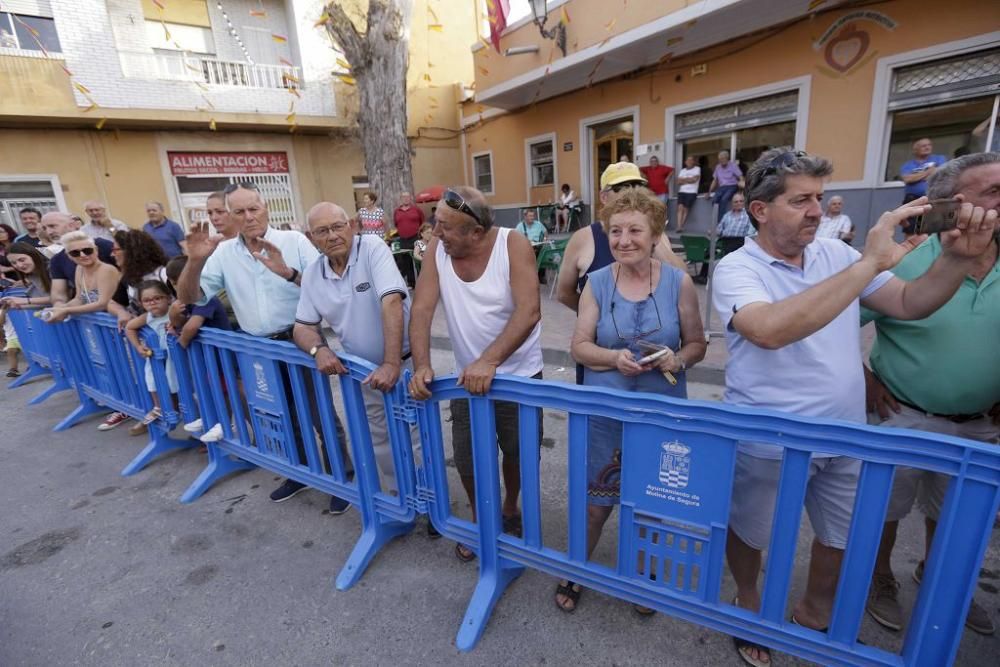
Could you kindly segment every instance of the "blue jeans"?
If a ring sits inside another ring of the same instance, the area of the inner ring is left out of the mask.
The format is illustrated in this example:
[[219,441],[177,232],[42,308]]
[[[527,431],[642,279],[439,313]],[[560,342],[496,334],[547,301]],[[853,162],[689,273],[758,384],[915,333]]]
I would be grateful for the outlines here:
[[729,209],[731,200],[738,190],[738,185],[726,185],[718,187],[714,194],[713,202],[718,204],[717,222],[721,221],[722,218]]

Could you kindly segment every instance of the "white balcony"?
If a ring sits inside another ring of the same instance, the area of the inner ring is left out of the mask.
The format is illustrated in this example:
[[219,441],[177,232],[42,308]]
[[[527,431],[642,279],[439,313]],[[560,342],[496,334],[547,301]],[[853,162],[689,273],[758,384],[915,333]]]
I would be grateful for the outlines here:
[[195,82],[209,85],[256,89],[286,89],[292,86],[302,87],[300,68],[281,65],[250,64],[245,62],[229,61],[178,54],[119,51],[123,74],[127,78]]

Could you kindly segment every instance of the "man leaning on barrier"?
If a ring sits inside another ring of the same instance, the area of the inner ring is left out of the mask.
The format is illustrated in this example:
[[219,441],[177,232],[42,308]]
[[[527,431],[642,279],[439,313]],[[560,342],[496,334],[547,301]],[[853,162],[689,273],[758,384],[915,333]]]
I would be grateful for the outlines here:
[[[995,345],[1000,333],[1000,262],[998,258],[998,242],[996,238],[976,260],[955,295],[942,308],[927,318],[916,322],[905,322],[863,310],[863,320],[875,320],[876,337],[870,356],[871,370],[865,369],[870,423],[909,428],[962,437],[996,445],[1000,436],[1000,346]],[[866,611],[880,624],[895,631],[903,628],[903,613],[898,601],[899,586],[890,563],[899,523],[917,501],[925,516],[926,552],[928,556],[950,476],[912,468],[897,467]],[[964,156],[940,166],[929,179],[928,196],[935,200],[959,196],[972,205],[1000,212],[1000,153],[982,153]],[[900,262],[892,271],[903,280],[921,276],[943,251],[941,239],[934,235]],[[966,621],[967,627],[982,634],[994,634],[995,627],[986,608],[972,600]],[[924,564],[921,560],[912,576],[920,584]]]
[[[194,225],[186,240],[189,259],[177,283],[178,298],[185,304],[203,304],[221,290],[225,289],[241,328],[247,334],[275,340],[291,341],[303,271],[319,257],[319,253],[304,235],[297,231],[270,228],[267,204],[253,183],[229,185],[224,192],[231,226],[238,232],[234,238],[226,239],[222,236],[210,236],[208,222]],[[304,484],[288,479],[270,495],[272,501],[281,502],[306,489]],[[311,374],[305,373],[304,378],[314,421],[319,424],[318,409]],[[301,461],[306,460],[296,410],[290,416]],[[338,415],[334,412],[337,435],[346,465],[351,466],[346,452],[346,437]],[[344,499],[331,497],[330,513],[343,513],[350,506]],[[283,374],[286,396],[292,397],[291,381]],[[321,456],[325,447],[319,446]]]
[[[295,344],[315,359],[317,369],[326,374],[347,374],[347,369],[329,347],[321,329],[323,320],[329,324],[346,353],[362,358],[378,366],[363,382],[362,392],[374,451],[379,468],[391,489],[396,489],[395,471],[382,392],[390,392],[396,385],[403,365],[410,357],[408,340],[406,334],[410,308],[408,288],[388,246],[377,236],[357,233],[343,207],[323,201],[309,210],[308,221],[312,241],[323,255],[303,271],[301,291],[293,334]],[[431,525],[428,532],[436,536]]]
[[[431,322],[439,299],[444,306],[450,339],[459,371],[459,383],[473,395],[487,394],[497,372],[540,379],[543,363],[540,342],[540,301],[534,254],[530,242],[522,235],[493,227],[493,212],[480,191],[469,187],[454,187],[443,192],[433,239],[428,247],[417,284],[410,325],[411,348],[415,370],[409,389],[418,401],[431,397],[427,386],[434,378],[430,355]],[[521,519],[517,504],[520,491],[518,404],[498,400],[494,405],[498,444],[503,453],[502,470],[505,492],[502,510],[504,532],[520,535]],[[465,399],[451,401],[454,460],[475,516],[475,496],[469,404]],[[457,543],[455,555],[466,563],[474,558],[474,552]]]
[[[750,169],[747,178],[748,211],[759,235],[720,261],[715,274],[713,302],[725,327],[728,352],[725,401],[733,404],[773,409],[805,416],[865,422],[864,381],[860,360],[859,301],[874,311],[903,321],[925,318],[949,300],[992,239],[998,214],[965,203],[957,229],[941,234],[942,253],[922,276],[908,283],[887,272],[925,239],[916,235],[897,245],[893,238],[896,228],[910,217],[928,210],[924,197],[883,214],[869,232],[863,255],[841,241],[814,237],[822,215],[821,202],[825,181],[834,170],[827,159],[784,148],[766,151]],[[849,527],[861,462],[846,457],[815,455],[810,466],[805,505],[815,532],[805,593],[793,609],[793,622],[821,630],[828,624]],[[737,456],[726,557],[737,585],[737,606],[756,611],[761,603],[757,585],[762,549],[768,544],[783,453],[778,446],[742,442]],[[736,638],[737,652],[748,665],[769,664],[769,650],[762,646]]]

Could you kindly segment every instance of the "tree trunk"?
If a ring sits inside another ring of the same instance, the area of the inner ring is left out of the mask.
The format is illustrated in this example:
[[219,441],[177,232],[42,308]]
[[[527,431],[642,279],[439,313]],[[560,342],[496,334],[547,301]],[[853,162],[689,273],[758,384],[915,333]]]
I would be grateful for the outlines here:
[[344,53],[357,85],[359,96],[358,120],[365,159],[365,166],[371,189],[379,198],[379,204],[386,212],[389,227],[393,228],[392,214],[402,192],[413,192],[410,143],[407,134],[407,102],[406,79],[408,67],[408,29],[413,0],[369,0],[366,33],[360,33],[345,12],[340,2],[333,2],[326,6],[328,33]]

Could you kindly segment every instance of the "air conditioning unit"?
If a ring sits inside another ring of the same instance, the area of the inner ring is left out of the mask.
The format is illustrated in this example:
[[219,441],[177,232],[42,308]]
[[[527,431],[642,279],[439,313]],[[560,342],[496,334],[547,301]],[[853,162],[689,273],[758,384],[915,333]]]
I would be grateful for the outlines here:
[[662,163],[664,162],[664,140],[659,140],[651,143],[641,144],[635,145],[635,163],[640,166],[648,166],[650,158],[654,156]]

